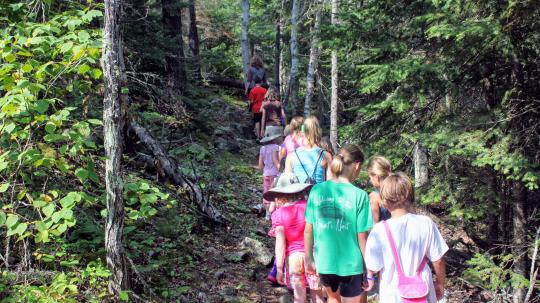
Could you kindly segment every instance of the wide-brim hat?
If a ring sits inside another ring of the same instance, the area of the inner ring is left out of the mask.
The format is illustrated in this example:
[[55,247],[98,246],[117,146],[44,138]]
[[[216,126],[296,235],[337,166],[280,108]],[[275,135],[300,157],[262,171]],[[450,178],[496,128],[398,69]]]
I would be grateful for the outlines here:
[[263,143],[271,141],[276,139],[282,136],[283,132],[283,131],[282,127],[278,126],[268,126],[267,128],[266,126],[264,137],[260,139],[260,143]]
[[269,190],[263,194],[263,198],[269,201],[273,201],[275,198],[284,194],[294,194],[299,193],[311,188],[313,184],[305,183],[300,183],[298,179],[294,174],[290,173],[282,173],[274,183],[274,186]]

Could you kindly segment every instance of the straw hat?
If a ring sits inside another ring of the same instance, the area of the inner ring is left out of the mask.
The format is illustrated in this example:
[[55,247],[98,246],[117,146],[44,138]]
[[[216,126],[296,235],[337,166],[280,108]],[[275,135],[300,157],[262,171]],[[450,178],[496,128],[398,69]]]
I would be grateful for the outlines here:
[[265,137],[261,138],[260,143],[263,143],[271,141],[282,136],[283,131],[282,127],[278,126],[270,126],[266,127],[264,136]]
[[279,177],[274,184],[273,188],[264,193],[263,196],[264,200],[272,201],[278,196],[285,194],[292,194],[299,193],[303,191],[312,187],[312,184],[304,183],[300,183],[298,179],[294,174],[290,173],[282,173]]

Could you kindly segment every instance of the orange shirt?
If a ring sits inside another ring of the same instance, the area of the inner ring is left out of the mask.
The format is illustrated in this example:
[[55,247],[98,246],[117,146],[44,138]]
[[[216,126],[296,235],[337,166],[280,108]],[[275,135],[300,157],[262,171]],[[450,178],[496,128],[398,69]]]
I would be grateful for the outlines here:
[[255,113],[259,113],[265,96],[267,91],[266,89],[260,86],[256,86],[250,91],[249,95],[249,99],[252,104],[252,112]]

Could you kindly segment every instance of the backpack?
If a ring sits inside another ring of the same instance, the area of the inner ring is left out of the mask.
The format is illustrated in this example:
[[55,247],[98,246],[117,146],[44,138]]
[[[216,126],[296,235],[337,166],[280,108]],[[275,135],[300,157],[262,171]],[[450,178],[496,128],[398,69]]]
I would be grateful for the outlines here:
[[382,221],[390,244],[398,275],[398,292],[402,299],[402,303],[427,303],[429,288],[428,284],[422,277],[422,271],[426,264],[426,258],[424,257],[415,275],[411,277],[406,276],[403,271],[402,265],[396,247],[395,243],[388,225],[387,221]]
[[317,166],[319,163],[324,152],[324,150],[321,150],[317,161],[315,164],[314,170],[311,176],[308,173],[300,159],[299,154],[298,156],[297,152],[295,148],[294,152],[296,155],[298,159],[298,160],[302,167],[304,171],[308,177],[304,182],[304,183],[311,184],[315,184],[317,183],[315,179],[314,178],[317,167]]

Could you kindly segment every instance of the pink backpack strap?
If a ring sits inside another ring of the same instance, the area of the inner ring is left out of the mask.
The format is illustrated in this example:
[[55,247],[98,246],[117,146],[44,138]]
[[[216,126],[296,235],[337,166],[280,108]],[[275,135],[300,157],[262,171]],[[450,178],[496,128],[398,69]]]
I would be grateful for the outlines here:
[[[398,254],[394,239],[390,230],[388,224],[386,220],[382,220],[389,241],[392,253],[397,270],[398,274],[398,277],[406,277],[406,276],[403,271],[402,265],[400,261],[399,254]],[[417,273],[418,274],[420,274],[425,266],[427,261],[428,260],[424,257],[418,268]]]

